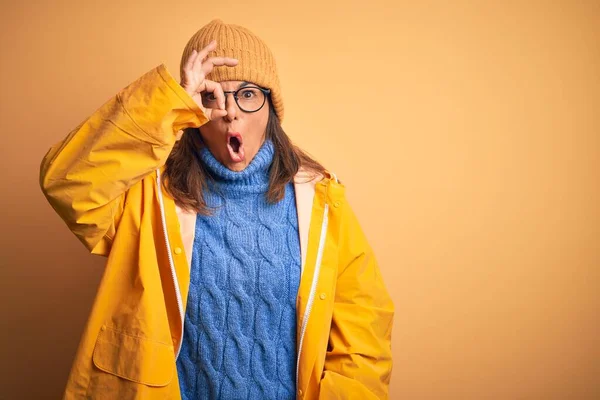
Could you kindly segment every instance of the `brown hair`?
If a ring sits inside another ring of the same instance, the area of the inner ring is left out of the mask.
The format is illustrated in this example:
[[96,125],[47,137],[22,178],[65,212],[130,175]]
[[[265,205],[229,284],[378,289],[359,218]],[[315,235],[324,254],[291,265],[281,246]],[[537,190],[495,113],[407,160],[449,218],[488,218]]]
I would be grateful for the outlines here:
[[[195,211],[203,215],[209,215],[210,211],[205,202],[203,194],[208,176],[206,169],[200,160],[199,154],[204,145],[201,139],[199,128],[187,128],[176,143],[166,162],[164,174],[165,189],[174,199],[177,205],[188,211]],[[274,147],[273,161],[269,171],[269,187],[266,195],[268,203],[275,203],[281,200],[284,196],[286,184],[292,182],[294,177],[301,167],[313,177],[326,174],[325,168],[308,154],[292,143],[283,129],[275,111],[271,104],[271,100],[269,95],[269,116],[266,131],[266,140],[272,140]]]

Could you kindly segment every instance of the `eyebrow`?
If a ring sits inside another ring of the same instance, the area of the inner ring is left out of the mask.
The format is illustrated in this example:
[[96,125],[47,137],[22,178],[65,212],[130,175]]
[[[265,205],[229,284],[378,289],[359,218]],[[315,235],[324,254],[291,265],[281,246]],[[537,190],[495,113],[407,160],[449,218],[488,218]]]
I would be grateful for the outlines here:
[[241,83],[238,88],[239,89],[247,86],[250,85],[259,86],[255,84],[250,82],[245,81]]

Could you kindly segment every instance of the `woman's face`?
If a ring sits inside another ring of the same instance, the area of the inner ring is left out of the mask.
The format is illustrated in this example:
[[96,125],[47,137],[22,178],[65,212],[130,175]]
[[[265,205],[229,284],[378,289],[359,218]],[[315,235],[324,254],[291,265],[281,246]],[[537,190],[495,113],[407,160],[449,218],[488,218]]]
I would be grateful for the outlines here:
[[[232,93],[226,93],[226,107],[227,115],[223,117],[214,119],[200,127],[200,131],[203,141],[216,159],[227,168],[234,171],[241,171],[245,169],[260,149],[266,137],[266,130],[269,114],[269,103],[267,99],[264,105],[259,111],[250,113],[242,111],[237,104]],[[257,87],[257,85],[242,81],[224,81],[220,83],[224,91],[234,91],[242,87]],[[251,93],[246,93],[247,97],[251,97]],[[240,102],[243,94],[240,92]]]

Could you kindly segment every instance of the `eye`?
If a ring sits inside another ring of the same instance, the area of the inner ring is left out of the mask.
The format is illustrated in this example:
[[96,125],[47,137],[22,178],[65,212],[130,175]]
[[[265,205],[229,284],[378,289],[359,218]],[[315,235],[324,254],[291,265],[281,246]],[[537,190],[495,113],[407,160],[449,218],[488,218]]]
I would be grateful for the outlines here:
[[242,91],[240,97],[243,99],[251,99],[257,96],[257,89],[246,89]]
[[213,93],[208,92],[203,94],[203,98],[207,101],[216,101],[216,96],[215,98],[214,93]]

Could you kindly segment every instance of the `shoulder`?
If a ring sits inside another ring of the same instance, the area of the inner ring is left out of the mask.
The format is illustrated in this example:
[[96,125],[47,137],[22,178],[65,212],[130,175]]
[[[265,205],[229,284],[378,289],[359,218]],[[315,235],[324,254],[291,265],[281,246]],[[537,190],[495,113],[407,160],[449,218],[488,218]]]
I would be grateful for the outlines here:
[[301,166],[294,178],[294,183],[299,184],[305,183],[315,185],[318,183],[327,184],[331,183],[343,186],[342,182],[339,180],[338,176],[333,172],[326,169],[324,173],[314,172],[309,170]]
[[324,201],[337,211],[344,213],[349,207],[346,196],[346,188],[337,174],[330,170],[325,170],[322,174],[301,168],[294,178],[294,183],[296,187],[297,193],[316,193],[323,198]]

